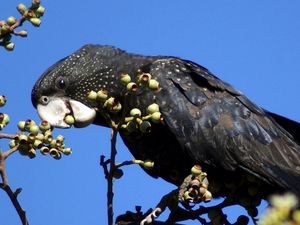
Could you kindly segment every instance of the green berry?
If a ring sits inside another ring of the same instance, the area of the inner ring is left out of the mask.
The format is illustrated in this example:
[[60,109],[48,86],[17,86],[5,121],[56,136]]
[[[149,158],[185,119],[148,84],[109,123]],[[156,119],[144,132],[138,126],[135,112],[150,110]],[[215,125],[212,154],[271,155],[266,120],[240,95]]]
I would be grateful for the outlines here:
[[32,24],[33,25],[37,27],[39,27],[41,23],[41,20],[38,18],[30,18],[29,20]]
[[121,78],[120,79],[122,83],[126,85],[131,82],[131,78],[129,74],[121,74]]
[[157,90],[159,88],[159,84],[158,81],[157,81],[154,79],[150,79],[148,83],[149,88],[152,90]]
[[10,26],[14,25],[16,22],[16,18],[12,16],[11,16],[7,18],[7,24]]
[[138,85],[137,84],[133,82],[129,82],[126,87],[128,91],[134,92],[137,91],[138,87]]
[[151,130],[151,123],[148,121],[143,121],[140,125],[140,131],[143,133],[149,133]]
[[14,49],[15,44],[12,42],[7,42],[4,46],[6,50],[11,51]]
[[191,174],[195,176],[198,176],[202,174],[202,169],[200,165],[194,165],[191,169]]
[[51,127],[50,123],[46,121],[42,121],[40,125],[39,124],[39,128],[42,132],[46,132],[44,131],[51,129]]
[[31,133],[35,135],[37,135],[39,131],[39,127],[36,125],[32,125],[29,130],[30,132]]
[[145,169],[153,169],[154,167],[154,162],[150,160],[145,160],[143,164],[142,164]]
[[97,92],[97,99],[101,101],[103,101],[107,99],[108,95],[106,90],[101,90]]
[[97,92],[93,91],[90,91],[88,94],[88,99],[94,101],[97,99]]
[[5,105],[7,100],[5,96],[4,95],[0,95],[0,107],[1,107]]
[[72,149],[70,148],[67,148],[63,149],[63,154],[68,155],[70,155],[72,153]]
[[69,125],[73,125],[75,122],[75,118],[71,115],[67,115],[64,119],[65,123]]
[[45,12],[45,8],[43,6],[39,6],[36,11],[36,14],[39,16],[37,17],[43,16]]
[[151,115],[151,119],[154,123],[158,123],[162,121],[162,116],[160,112],[155,112]]
[[16,147],[17,143],[17,141],[13,139],[9,141],[9,147],[12,148]]
[[142,114],[140,109],[136,108],[132,108],[134,109],[131,109],[130,114],[130,116],[135,117],[141,117]]
[[40,140],[37,139],[33,141],[35,142],[33,143],[34,147],[38,148],[38,149],[42,148],[43,144],[44,143]]
[[147,112],[150,114],[157,112],[159,112],[159,105],[155,103],[152,104],[147,107]]
[[18,3],[17,10],[23,15],[26,11],[27,9],[25,5],[21,3],[19,5]]
[[21,131],[25,131],[25,121],[19,121],[17,125],[19,130]]

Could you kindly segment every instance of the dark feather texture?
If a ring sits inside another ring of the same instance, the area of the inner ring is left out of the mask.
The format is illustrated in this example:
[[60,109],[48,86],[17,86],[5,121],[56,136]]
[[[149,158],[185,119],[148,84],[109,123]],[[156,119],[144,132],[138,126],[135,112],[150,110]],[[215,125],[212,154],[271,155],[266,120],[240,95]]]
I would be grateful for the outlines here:
[[[225,195],[225,182],[238,182],[246,176],[254,176],[272,191],[283,190],[290,190],[300,195],[300,124],[265,110],[257,106],[239,91],[215,76],[203,67],[192,62],[173,57],[148,57],[139,55],[129,54],[121,50],[106,46],[87,45],[49,69],[36,84],[32,93],[32,100],[35,107],[39,102],[42,96],[58,96],[72,98],[90,107],[94,107],[86,99],[87,92],[91,90],[105,89],[112,95],[123,101],[124,88],[119,79],[121,73],[129,73],[134,81],[140,72],[150,73],[160,84],[160,90],[153,93],[149,91],[140,91],[128,100],[129,108],[137,107],[144,110],[149,104],[156,102],[160,107],[164,120],[163,124],[154,124],[150,133],[144,134],[139,132],[129,133],[121,130],[122,139],[136,159],[151,159],[156,163],[153,170],[146,172],[155,177],[161,177],[168,181],[178,185],[189,173],[191,167],[196,163],[201,165],[208,173],[208,178],[214,194]],[[55,82],[59,77],[63,77],[69,86],[63,90],[57,89]],[[107,126],[105,119],[98,115],[94,123]]]

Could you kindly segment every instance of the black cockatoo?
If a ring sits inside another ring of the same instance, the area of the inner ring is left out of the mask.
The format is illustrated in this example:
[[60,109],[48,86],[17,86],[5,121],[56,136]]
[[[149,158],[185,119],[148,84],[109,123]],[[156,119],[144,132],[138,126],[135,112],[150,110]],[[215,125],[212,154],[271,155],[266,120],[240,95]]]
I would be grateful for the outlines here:
[[150,133],[119,131],[125,144],[136,159],[144,160],[149,159],[154,162],[154,168],[146,171],[153,177],[161,177],[167,181],[177,185],[181,184],[184,178],[190,174],[190,170],[193,165],[199,164],[208,175],[209,186],[213,196],[223,196],[230,192],[227,183],[234,183],[238,185],[245,176],[249,176],[260,182],[261,192],[269,194],[273,191],[287,190],[295,193],[300,197],[300,124],[265,110],[255,104],[240,92],[227,83],[219,79],[205,68],[193,62],[175,57],[155,56],[146,56],[128,53],[120,49],[109,46],[93,45],[86,45],[82,48],[51,66],[37,81],[32,91],[32,104],[36,107],[41,118],[48,121],[52,126],[66,128],[70,126],[64,122],[65,116],[71,114],[75,119],[75,127],[82,127],[92,123],[104,126],[108,126],[107,122],[100,112],[95,110],[93,105],[87,98],[87,94],[93,90],[106,90],[108,94],[115,97],[120,103],[124,101],[124,86],[120,80],[121,74],[129,74],[134,81],[142,73],[149,73],[159,84],[159,89],[153,93],[146,90],[138,90],[135,95],[130,95],[127,100],[128,107],[113,115],[118,118],[125,110],[138,107],[143,110],[153,103],[159,105],[163,119],[162,123],[154,124]]

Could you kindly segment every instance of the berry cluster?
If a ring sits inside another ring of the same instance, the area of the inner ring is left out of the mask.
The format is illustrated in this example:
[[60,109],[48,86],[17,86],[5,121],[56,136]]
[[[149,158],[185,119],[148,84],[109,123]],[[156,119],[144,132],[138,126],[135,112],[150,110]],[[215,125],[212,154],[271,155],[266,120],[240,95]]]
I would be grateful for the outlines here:
[[14,49],[15,44],[11,41],[12,35],[14,35],[22,37],[26,37],[27,35],[27,31],[25,30],[16,31],[15,29],[18,27],[22,26],[23,22],[27,20],[28,21],[34,26],[38,27],[41,23],[41,19],[39,18],[44,15],[45,9],[44,7],[40,5],[40,0],[33,0],[31,5],[28,9],[23,3],[18,4],[17,9],[22,16],[18,21],[14,16],[10,16],[5,20],[7,21],[0,21],[0,44],[2,47],[3,45],[6,50],[11,51]]
[[10,141],[9,144],[10,148],[17,148],[22,155],[26,155],[30,158],[34,158],[36,155],[36,151],[38,148],[43,155],[51,155],[55,159],[60,159],[62,154],[68,155],[72,153],[72,151],[70,148],[66,148],[64,144],[64,138],[62,135],[58,135],[55,139],[53,136],[52,130],[50,125],[47,121],[43,121],[38,125],[32,120],[29,119],[25,121],[19,121],[18,127],[21,132],[17,134],[15,138]]
[[[9,121],[9,116],[6,114],[0,112],[0,131],[6,126],[8,125]],[[3,95],[1,95],[0,98],[0,107],[3,107],[6,103],[6,97]]]

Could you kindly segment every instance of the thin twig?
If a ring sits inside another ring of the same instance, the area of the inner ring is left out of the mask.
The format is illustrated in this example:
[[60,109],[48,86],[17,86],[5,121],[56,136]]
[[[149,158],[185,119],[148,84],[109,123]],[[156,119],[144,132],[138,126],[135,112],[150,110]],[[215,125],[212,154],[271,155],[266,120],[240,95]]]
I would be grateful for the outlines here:
[[6,192],[15,208],[23,225],[29,225],[28,220],[27,220],[25,211],[22,208],[17,198],[18,194],[19,194],[21,189],[17,189],[14,193],[11,189],[9,185],[7,176],[5,168],[5,159],[12,154],[17,151],[17,148],[14,148],[10,149],[5,152],[0,151],[0,174],[2,181],[2,183],[0,183],[0,188],[4,190]]
[[3,138],[8,139],[13,139],[18,135],[16,134],[10,134],[0,133],[0,139],[5,139]]

